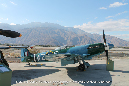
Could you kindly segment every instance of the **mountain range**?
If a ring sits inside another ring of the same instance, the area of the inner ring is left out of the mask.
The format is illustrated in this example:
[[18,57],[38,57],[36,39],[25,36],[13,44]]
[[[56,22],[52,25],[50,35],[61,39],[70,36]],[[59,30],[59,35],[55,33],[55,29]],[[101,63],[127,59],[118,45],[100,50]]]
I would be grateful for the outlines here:
[[[22,37],[15,38],[11,38],[7,37],[1,35],[0,38],[0,43],[12,43],[19,44],[32,45],[30,44],[37,45],[59,45],[59,46],[63,45],[67,45],[71,46],[72,45],[77,45],[75,46],[81,45],[97,43],[103,43],[103,36],[98,34],[94,34],[88,33],[78,28],[70,27],[65,27],[58,24],[51,23],[47,23],[33,22],[31,23],[20,25],[21,24],[11,25],[4,23],[0,23],[0,29],[9,30],[13,30],[18,32],[22,34]],[[115,47],[124,46],[128,46],[129,44],[129,42],[125,40],[118,38],[114,36],[106,35],[105,38],[106,36],[107,43],[115,44],[114,45]]]

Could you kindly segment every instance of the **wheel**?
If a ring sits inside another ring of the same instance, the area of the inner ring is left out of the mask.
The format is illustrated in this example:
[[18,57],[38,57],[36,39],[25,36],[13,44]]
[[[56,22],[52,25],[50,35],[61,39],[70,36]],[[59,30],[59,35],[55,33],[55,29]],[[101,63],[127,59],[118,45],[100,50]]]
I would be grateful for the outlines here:
[[85,69],[85,65],[84,64],[80,64],[78,67],[79,70],[84,71]]
[[25,65],[30,65],[29,61],[28,64]]

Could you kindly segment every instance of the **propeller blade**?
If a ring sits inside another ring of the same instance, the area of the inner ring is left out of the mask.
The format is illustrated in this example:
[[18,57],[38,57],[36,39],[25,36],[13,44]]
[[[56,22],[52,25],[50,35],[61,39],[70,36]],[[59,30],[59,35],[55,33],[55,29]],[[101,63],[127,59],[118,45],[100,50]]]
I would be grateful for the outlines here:
[[103,31],[103,35],[104,43],[106,44],[105,34],[104,33],[104,29]]
[[108,50],[105,50],[107,59],[108,61]]
[[8,30],[4,30],[0,29],[0,35],[5,35],[3,36],[14,38],[23,36],[19,33],[14,31]]
[[[103,36],[104,42],[105,46],[104,44],[105,48],[107,47],[106,42],[105,34],[104,33],[104,29],[103,31]],[[107,59],[108,61],[108,50],[105,50]]]

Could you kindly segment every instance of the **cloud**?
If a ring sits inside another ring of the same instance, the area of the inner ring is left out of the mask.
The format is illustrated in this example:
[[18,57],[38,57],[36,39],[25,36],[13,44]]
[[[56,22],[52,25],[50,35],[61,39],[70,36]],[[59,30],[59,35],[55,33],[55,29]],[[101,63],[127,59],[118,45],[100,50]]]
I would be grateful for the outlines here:
[[107,17],[105,18],[107,19],[115,16],[109,16]]
[[3,18],[0,18],[1,21]]
[[14,4],[12,5],[18,5],[16,4],[15,3],[10,1],[10,3]]
[[0,23],[2,23],[1,21]]
[[27,18],[26,21],[29,21]]
[[5,20],[9,20],[7,19],[9,18],[5,19]]
[[17,25],[13,23],[12,23],[9,25]]
[[115,36],[122,39],[129,41],[129,34],[121,34],[119,35],[113,35],[111,36]]
[[7,5],[5,4],[0,4],[4,7],[7,7]]
[[127,13],[129,11],[125,11],[120,13],[119,13],[114,16],[109,16],[105,18],[107,19],[113,17],[115,17],[124,13]]
[[117,15],[115,16],[120,15],[124,13],[127,13],[129,11],[126,11],[116,14]]
[[125,37],[129,37],[129,34],[122,34],[118,35],[114,35],[112,36],[122,37],[120,36]]
[[82,24],[84,25],[75,25],[74,28],[80,28],[80,29],[90,33],[94,33],[101,32],[103,29],[107,31],[129,31],[129,20],[127,19],[121,19],[119,20],[110,20],[106,21],[93,24],[90,23],[92,22],[84,23]]
[[98,8],[101,9],[108,9],[104,7],[103,7]]
[[96,17],[93,19],[97,19],[99,17]]
[[63,22],[58,20],[57,20],[57,22]]
[[122,38],[125,40],[129,41],[129,38]]
[[115,2],[114,3],[109,5],[109,7],[118,7],[123,5],[127,5],[128,3]]

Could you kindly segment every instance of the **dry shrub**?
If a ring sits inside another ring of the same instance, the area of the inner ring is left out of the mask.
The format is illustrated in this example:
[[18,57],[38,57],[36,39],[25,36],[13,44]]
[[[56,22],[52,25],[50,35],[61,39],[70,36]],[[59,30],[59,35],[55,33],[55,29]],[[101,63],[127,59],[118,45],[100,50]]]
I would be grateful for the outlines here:
[[31,49],[28,49],[30,53],[35,54],[40,53],[40,50],[35,48]]
[[19,53],[15,53],[15,57],[21,57],[21,54]]
[[15,54],[14,53],[10,53],[10,56],[15,56]]

